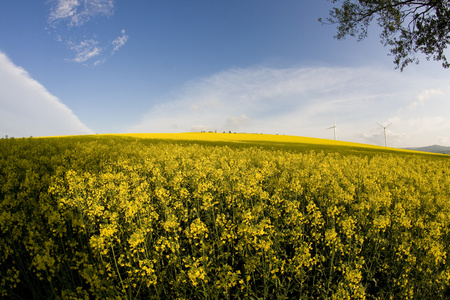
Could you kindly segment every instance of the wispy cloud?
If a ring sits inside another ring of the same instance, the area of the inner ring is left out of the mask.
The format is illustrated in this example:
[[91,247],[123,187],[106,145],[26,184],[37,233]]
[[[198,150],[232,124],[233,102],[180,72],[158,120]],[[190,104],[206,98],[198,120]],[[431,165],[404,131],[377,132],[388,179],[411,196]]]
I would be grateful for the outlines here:
[[128,37],[125,33],[125,32],[124,28],[121,32],[122,36],[117,37],[111,44],[114,46],[112,53],[114,53],[120,48],[128,41]]
[[82,63],[88,60],[101,54],[101,50],[98,46],[99,42],[91,39],[92,40],[84,40],[77,44],[75,44],[71,42],[68,44],[70,49],[74,51],[76,54],[76,56],[72,61],[79,63]]
[[54,22],[57,20],[72,18],[76,15],[77,11],[77,7],[81,4],[76,0],[59,0],[54,3],[49,16],[48,21],[50,23]]
[[[333,133],[324,129],[333,125],[336,118],[340,140],[384,145],[383,130],[375,123],[394,122],[389,131],[391,146],[404,146],[426,144],[450,134],[440,131],[429,131],[427,135],[419,134],[412,120],[422,117],[443,117],[443,113],[450,110],[450,102],[442,100],[450,95],[450,90],[441,89],[447,82],[444,77],[440,82],[421,74],[399,74],[390,70],[367,68],[329,68],[319,67],[278,69],[265,67],[248,68],[227,70],[202,79],[189,82],[181,89],[176,96],[168,99],[161,99],[161,103],[145,114],[139,123],[126,130],[130,132],[174,132],[207,130],[248,132],[298,135],[333,139]],[[413,103],[424,97],[425,90],[443,90],[438,99],[436,94],[431,93],[420,109],[410,108]],[[431,129],[446,127],[447,123],[441,123]]]
[[83,124],[74,113],[57,98],[51,94],[39,83],[35,80],[23,69],[15,65],[9,59],[5,54],[0,52],[0,135],[3,136],[7,135],[16,137],[81,134],[91,134],[94,132]]
[[[55,33],[55,39],[60,42],[66,45],[66,47],[74,52],[75,57],[66,60],[79,63],[97,65],[104,63],[110,56],[115,54],[128,40],[128,35],[125,34],[125,30],[121,30],[121,35],[112,41],[105,40],[95,34],[95,29],[92,31],[92,20],[101,17],[109,17],[113,15],[114,11],[114,0],[49,0],[50,8],[48,19],[48,23],[51,31]],[[91,38],[86,38],[86,26],[91,33]],[[80,32],[82,26],[84,30]]]
[[109,16],[113,14],[114,6],[114,0],[84,0],[80,1],[76,0],[54,0],[50,1],[51,5],[50,13],[48,19],[49,24],[53,26],[57,23],[61,22],[70,27],[76,26],[80,26],[98,16]]

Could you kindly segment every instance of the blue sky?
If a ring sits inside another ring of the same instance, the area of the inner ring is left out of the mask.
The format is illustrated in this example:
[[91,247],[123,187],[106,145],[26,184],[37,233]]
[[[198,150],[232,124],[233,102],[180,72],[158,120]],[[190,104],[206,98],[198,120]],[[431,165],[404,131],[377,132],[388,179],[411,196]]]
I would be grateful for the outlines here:
[[333,139],[333,130],[325,130],[336,122],[338,140],[384,145],[383,129],[377,123],[387,125],[388,145],[395,147],[423,146],[433,144],[450,145],[450,70],[443,69],[439,63],[422,59],[420,64],[407,67],[403,73],[395,69],[387,50],[380,44],[377,26],[371,27],[368,38],[360,43],[350,37],[341,42],[334,39],[335,27],[318,23],[318,17],[326,18],[333,3],[325,0],[308,1],[292,0],[150,0],[3,0],[0,4],[0,136],[40,136],[96,133],[222,131],[295,135]]

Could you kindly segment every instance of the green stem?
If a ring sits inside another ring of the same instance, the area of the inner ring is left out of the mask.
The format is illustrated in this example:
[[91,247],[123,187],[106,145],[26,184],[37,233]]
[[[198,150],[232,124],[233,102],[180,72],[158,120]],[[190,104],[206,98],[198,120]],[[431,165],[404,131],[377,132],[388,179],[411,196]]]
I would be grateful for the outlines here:
[[126,296],[126,292],[125,292],[126,290],[122,279],[120,274],[117,262],[114,251],[113,247],[111,244],[111,249],[113,256],[114,262],[119,279],[126,298],[127,299],[129,298],[127,297]]

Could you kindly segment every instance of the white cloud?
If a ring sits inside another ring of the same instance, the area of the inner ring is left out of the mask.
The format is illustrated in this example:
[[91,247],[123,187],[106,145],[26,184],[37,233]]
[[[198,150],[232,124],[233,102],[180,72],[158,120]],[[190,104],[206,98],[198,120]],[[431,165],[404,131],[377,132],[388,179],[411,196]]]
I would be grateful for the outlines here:
[[[209,130],[282,134],[288,134],[333,139],[333,132],[324,130],[333,125],[335,118],[340,140],[384,145],[383,130],[376,123],[394,123],[389,129],[389,145],[399,147],[428,145],[450,135],[440,130],[447,125],[441,122],[435,126],[429,125],[427,134],[418,133],[411,120],[422,118],[442,117],[442,114],[450,111],[450,101],[443,99],[449,99],[450,89],[445,89],[449,78],[438,81],[423,74],[408,74],[379,69],[361,68],[330,68],[320,67],[279,69],[263,67],[254,67],[243,69],[233,69],[218,73],[206,78],[189,82],[172,98],[164,99],[143,116],[140,122],[127,129],[128,132],[175,132]],[[427,97],[434,100],[423,101],[421,109],[411,112],[410,108],[413,102]],[[433,98],[435,93],[424,94],[424,90],[443,90],[438,99]]]
[[101,58],[103,59],[96,60],[93,65],[96,66],[102,64],[106,62],[106,58]]
[[450,137],[446,136],[439,136],[438,139],[438,143],[439,145],[450,146]]
[[125,30],[121,30],[122,36],[117,37],[111,44],[114,46],[112,53],[114,53],[126,43],[128,39],[128,37],[125,33]]
[[[361,135],[360,137],[362,141],[366,141],[366,143],[378,145],[385,145],[385,141],[384,130],[381,126],[374,127],[372,128],[366,129]],[[398,132],[398,129],[392,128],[391,125],[386,130],[386,140],[387,146],[402,146],[402,143],[410,139],[410,136],[406,133]],[[392,124],[394,123],[389,123]]]
[[417,96],[417,100],[412,103],[409,107],[409,109],[413,109],[419,106],[424,106],[425,102],[438,96],[443,95],[443,91],[440,89],[425,89]]
[[57,98],[51,94],[39,83],[35,80],[23,69],[13,64],[5,54],[0,52],[0,136],[6,135],[15,137],[64,135],[79,134],[92,134],[93,132],[76,117],[70,109],[66,106]]
[[114,7],[114,0],[86,0],[82,1],[74,0],[55,0],[51,1],[52,5],[50,11],[48,22],[54,26],[59,22],[66,23],[68,27],[76,26],[80,26],[89,21],[93,18],[99,16],[108,16],[112,15]]
[[48,19],[49,22],[53,22],[57,20],[71,18],[75,16],[77,12],[77,7],[81,4],[76,0],[58,0],[53,6]]
[[247,126],[250,122],[251,120],[247,115],[243,114],[239,116],[233,116],[229,117],[226,121],[226,126],[230,128],[231,130],[235,130],[238,128]]
[[442,116],[437,116],[433,117],[424,117],[416,119],[411,119],[407,121],[407,124],[411,127],[416,128],[416,132],[421,133],[432,131],[436,131],[444,129],[450,129],[450,119]]
[[[78,63],[88,64],[88,61],[95,61],[91,64],[96,65],[104,63],[107,59],[107,53],[114,55],[128,40],[128,35],[125,34],[125,30],[121,30],[121,35],[112,41],[103,39],[94,33],[90,37],[86,35],[86,27],[90,32],[94,32],[93,28],[94,22],[88,23],[95,18],[112,16],[114,11],[114,0],[49,0],[50,6],[50,10],[48,18],[49,28],[55,35],[56,40],[65,44],[67,48],[71,50],[75,53],[75,58],[66,60]],[[83,30],[79,29],[83,26]]]
[[92,58],[101,54],[101,50],[98,46],[99,42],[94,40],[90,39],[92,40],[86,40],[82,41],[78,44],[71,43],[73,42],[68,43],[70,49],[74,51],[76,54],[76,56],[72,61],[79,63],[82,63],[86,61],[91,58]]

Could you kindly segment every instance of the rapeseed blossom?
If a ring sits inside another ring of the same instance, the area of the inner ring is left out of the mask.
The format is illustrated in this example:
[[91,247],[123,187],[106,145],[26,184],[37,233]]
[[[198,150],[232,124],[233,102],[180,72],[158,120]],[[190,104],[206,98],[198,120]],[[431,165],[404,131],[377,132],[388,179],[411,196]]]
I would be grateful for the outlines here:
[[[10,144],[0,149],[1,182],[0,199],[0,296],[13,298],[19,290],[34,289],[51,298],[158,299],[166,297],[173,299],[243,298],[282,299],[296,298],[369,299],[373,298],[444,299],[449,291],[450,273],[448,258],[450,247],[450,166],[448,158],[428,158],[412,155],[377,154],[372,156],[318,152],[303,152],[259,147],[170,142],[160,143],[121,138],[99,139],[64,144],[58,140],[48,144],[43,140],[33,147]],[[251,140],[252,136],[233,135],[233,138]],[[26,153],[34,158],[20,158]]]

